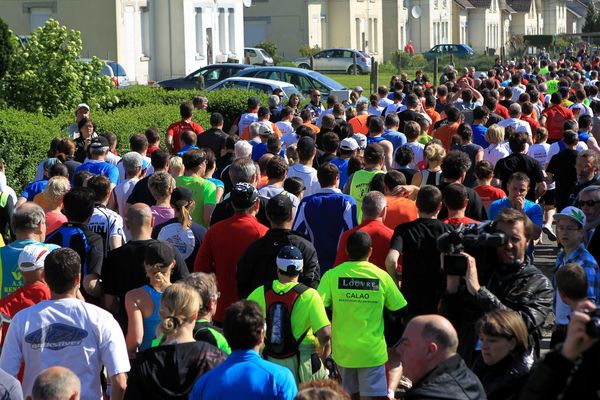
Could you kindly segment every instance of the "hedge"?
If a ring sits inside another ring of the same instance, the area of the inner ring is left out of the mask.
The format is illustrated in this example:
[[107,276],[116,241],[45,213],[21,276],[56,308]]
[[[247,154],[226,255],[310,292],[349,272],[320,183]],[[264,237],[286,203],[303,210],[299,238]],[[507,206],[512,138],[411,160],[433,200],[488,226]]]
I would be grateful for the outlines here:
[[[128,151],[128,140],[132,134],[143,132],[150,126],[156,127],[161,133],[161,143],[164,144],[164,133],[170,124],[180,119],[178,106],[182,101],[191,100],[200,91],[166,91],[161,88],[140,87],[117,91],[119,102],[102,109],[92,111],[91,116],[99,133],[109,131],[115,133],[118,139],[117,150],[122,154]],[[38,163],[46,157],[51,139],[56,136],[65,137],[64,128],[73,122],[73,114],[68,113],[52,118],[37,114],[11,109],[0,109],[0,158],[4,159],[7,165],[6,172],[9,185],[18,192],[29,182],[33,180]],[[209,120],[211,112],[219,112],[224,115],[227,128],[240,113],[245,111],[248,97],[254,94],[266,103],[266,95],[231,89],[204,93],[209,100],[209,112],[195,112],[193,120],[206,128],[210,127]]]

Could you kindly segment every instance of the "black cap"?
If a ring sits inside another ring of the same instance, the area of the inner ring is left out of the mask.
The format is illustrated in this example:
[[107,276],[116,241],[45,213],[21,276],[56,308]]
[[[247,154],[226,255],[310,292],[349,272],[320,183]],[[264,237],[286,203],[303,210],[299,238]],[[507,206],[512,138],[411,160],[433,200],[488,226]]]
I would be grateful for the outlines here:
[[146,248],[144,260],[147,265],[152,266],[156,265],[167,266],[174,262],[175,256],[174,251],[171,245],[167,242],[159,240],[155,240],[150,243]]
[[233,188],[230,195],[233,207],[240,210],[249,208],[254,205],[259,196],[258,192],[255,187],[247,183],[238,183]]
[[171,199],[170,200],[171,204],[175,204],[180,201],[184,201],[189,203],[193,201],[192,193],[189,189],[182,187],[176,187],[173,191],[171,195]]
[[305,190],[306,190],[306,188],[302,179],[293,177],[289,177],[285,179],[283,187],[285,191],[296,195]]
[[92,138],[90,143],[90,147],[93,148],[98,148],[109,147],[109,143],[107,139],[103,136],[97,136],[93,138]]
[[289,215],[293,208],[293,202],[285,191],[269,199],[267,204],[266,209],[267,216],[280,217],[290,216]]

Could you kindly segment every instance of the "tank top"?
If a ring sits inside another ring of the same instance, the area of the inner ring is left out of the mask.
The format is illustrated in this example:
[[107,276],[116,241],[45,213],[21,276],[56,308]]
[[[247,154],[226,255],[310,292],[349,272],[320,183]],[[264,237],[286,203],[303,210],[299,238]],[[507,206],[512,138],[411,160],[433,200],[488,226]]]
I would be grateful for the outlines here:
[[148,294],[151,298],[154,304],[154,309],[152,314],[147,318],[143,318],[143,326],[144,332],[142,342],[138,349],[141,351],[150,348],[152,344],[152,340],[156,337],[156,329],[160,321],[159,313],[158,313],[160,305],[160,299],[162,295],[162,292],[159,292],[149,285],[144,285],[143,288]]
[[438,186],[440,181],[441,175],[441,169],[440,171],[432,172],[426,169],[421,171],[422,175],[422,179],[421,182],[420,187],[424,187],[425,185],[429,185]]

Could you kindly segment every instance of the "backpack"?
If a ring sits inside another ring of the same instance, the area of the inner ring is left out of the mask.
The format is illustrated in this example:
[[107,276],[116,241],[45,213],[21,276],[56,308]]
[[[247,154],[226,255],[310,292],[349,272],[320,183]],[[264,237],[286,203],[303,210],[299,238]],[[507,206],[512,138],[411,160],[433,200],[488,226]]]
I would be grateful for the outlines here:
[[87,274],[88,264],[87,255],[90,254],[91,247],[83,230],[79,227],[68,224],[66,224],[61,227],[55,231],[46,239],[46,243],[52,243],[51,239],[56,235],[60,233],[62,236],[62,241],[59,245],[66,248],[72,248],[71,245],[72,240],[75,235],[81,236],[84,245],[84,249],[85,253],[83,259],[81,260],[82,264],[82,277],[85,277]]
[[309,288],[301,283],[299,283],[286,293],[282,294],[275,293],[272,288],[272,281],[264,286],[267,331],[264,342],[265,347],[263,355],[278,359],[285,359],[294,356],[299,357],[299,346],[305,337],[308,331],[303,333],[297,340],[293,336],[291,324],[291,313],[295,303],[300,296]]

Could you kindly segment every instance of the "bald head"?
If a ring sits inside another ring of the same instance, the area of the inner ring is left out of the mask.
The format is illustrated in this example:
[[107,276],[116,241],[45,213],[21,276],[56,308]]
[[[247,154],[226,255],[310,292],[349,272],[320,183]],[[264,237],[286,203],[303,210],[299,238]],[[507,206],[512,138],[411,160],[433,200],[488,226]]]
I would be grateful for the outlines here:
[[141,232],[146,231],[149,229],[152,230],[152,219],[153,219],[151,210],[149,206],[143,203],[137,203],[131,206],[130,206],[127,212],[125,221],[127,227],[130,231],[133,236],[139,236]]
[[521,114],[522,108],[521,110],[521,105],[518,103],[514,103],[509,106],[509,114],[511,118],[519,118]]
[[436,343],[440,348],[452,354],[456,353],[458,342],[457,332],[450,322],[445,318],[439,315],[424,315],[413,318],[409,323],[414,323],[421,327],[421,335],[425,340]]
[[46,369],[37,376],[32,389],[32,400],[77,400],[80,398],[81,388],[80,382],[77,376],[70,370],[66,368],[57,366]]

